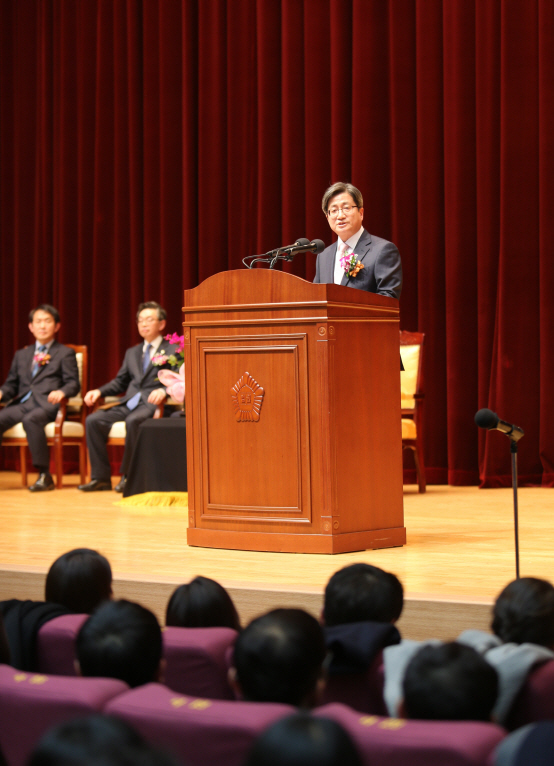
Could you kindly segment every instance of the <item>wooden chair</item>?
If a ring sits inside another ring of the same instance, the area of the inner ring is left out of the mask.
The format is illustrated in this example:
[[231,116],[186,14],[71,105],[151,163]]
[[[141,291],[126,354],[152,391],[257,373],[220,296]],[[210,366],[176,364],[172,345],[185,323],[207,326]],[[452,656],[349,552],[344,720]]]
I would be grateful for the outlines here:
[[426,485],[423,446],[423,404],[424,400],[423,385],[423,357],[424,333],[400,331],[400,341],[402,361],[405,369],[401,374],[401,393],[402,443],[403,449],[409,449],[413,451],[418,481],[419,492],[423,494],[426,490]]
[[[81,483],[86,482],[87,455],[85,433],[86,408],[83,403],[82,392],[86,389],[88,369],[88,346],[82,345],[65,344],[75,351],[79,373],[80,389],[79,394],[61,402],[55,421],[47,424],[45,430],[48,445],[54,448],[54,457],[57,488],[61,488],[63,480],[63,447],[68,446],[79,446],[79,466]],[[20,451],[21,474],[23,486],[27,486],[27,452],[28,442],[22,423],[18,423],[4,433],[2,440],[2,446],[19,447]]]

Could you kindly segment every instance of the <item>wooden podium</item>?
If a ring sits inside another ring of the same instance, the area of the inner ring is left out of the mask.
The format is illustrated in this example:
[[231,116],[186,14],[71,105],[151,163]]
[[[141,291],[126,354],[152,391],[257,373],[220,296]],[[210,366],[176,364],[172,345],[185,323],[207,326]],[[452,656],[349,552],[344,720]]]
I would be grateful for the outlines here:
[[184,322],[189,512],[188,545],[263,551],[334,553],[404,545],[403,508],[398,300],[332,284],[314,284],[284,272],[254,269],[218,273],[184,294]]

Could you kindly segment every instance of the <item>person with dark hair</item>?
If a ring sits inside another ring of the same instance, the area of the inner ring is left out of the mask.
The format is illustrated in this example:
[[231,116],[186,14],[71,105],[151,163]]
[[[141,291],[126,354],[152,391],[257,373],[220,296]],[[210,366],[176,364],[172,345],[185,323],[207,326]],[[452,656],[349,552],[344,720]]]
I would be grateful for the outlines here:
[[554,587],[547,580],[531,577],[525,577],[513,581],[504,588],[497,598],[494,606],[493,613],[492,629],[495,635],[504,643],[510,642],[515,644],[532,643],[554,651]]
[[111,427],[116,422],[125,421],[126,431],[125,446],[121,470],[121,478],[115,488],[118,493],[124,491],[128,469],[138,434],[139,425],[154,415],[155,409],[166,399],[166,389],[158,382],[158,372],[164,365],[152,365],[153,357],[170,356],[176,348],[161,336],[166,324],[166,312],[156,301],[140,303],[137,313],[137,327],[143,342],[127,350],[121,367],[115,378],[99,388],[88,391],[84,398],[85,404],[91,408],[100,397],[124,394],[115,406],[108,405],[92,413],[86,420],[86,435],[91,467],[91,481],[78,486],[84,492],[111,490],[111,469],[106,444]]
[[325,591],[323,615],[325,625],[330,627],[343,624],[369,621],[383,623],[395,623],[400,617],[403,607],[403,587],[396,576],[377,567],[364,563],[357,563],[345,567],[334,573],[328,582]]
[[498,694],[498,678],[496,670],[472,648],[452,642],[447,644],[425,645],[413,656],[406,669],[403,684],[403,702],[400,711],[403,716],[411,719],[490,722],[493,710]]
[[10,664],[11,660],[11,656],[9,644],[2,614],[0,611],[0,664]]
[[340,724],[330,719],[310,716],[306,713],[298,713],[277,721],[258,737],[247,758],[244,766],[362,766],[362,760],[358,751],[350,736]]
[[166,614],[166,625],[173,627],[228,627],[237,631],[241,629],[239,617],[235,606],[228,592],[217,582],[209,578],[197,576],[190,583],[179,586],[173,593],[168,603]]
[[239,697],[249,701],[274,702],[309,708],[316,704],[324,684],[324,672],[323,667],[326,656],[325,642],[322,630],[316,619],[302,609],[276,609],[253,620],[239,635],[235,644],[233,665],[229,672],[229,681]]
[[400,298],[402,286],[402,269],[400,255],[396,246],[392,243],[369,233],[362,225],[364,215],[363,198],[359,189],[349,183],[336,182],[325,191],[322,201],[322,208],[331,229],[338,237],[337,241],[317,256],[314,283],[333,283],[395,298]]
[[159,624],[154,614],[143,606],[126,600],[105,602],[88,618],[79,631],[76,642],[76,652],[79,674],[85,677],[103,677],[120,679],[125,682],[132,688],[154,681],[160,681],[162,677],[162,636]]
[[[497,671],[500,681],[498,697],[494,709],[494,719],[501,724],[505,723],[515,700],[532,669],[539,664],[554,659],[552,644],[554,590],[549,582],[535,578],[522,578],[509,584],[496,600],[492,625],[495,635],[479,630],[472,629],[463,631],[456,642],[473,648]],[[390,715],[397,714],[404,674],[409,661],[422,644],[412,641],[406,641],[397,646],[387,647],[384,652],[385,678],[385,699]]]
[[38,743],[28,761],[26,766],[127,766],[176,766],[177,762],[174,758],[148,744],[139,733],[126,722],[117,718],[98,714],[61,723],[49,730]]
[[58,557],[51,566],[46,577],[45,590],[45,601],[59,604],[76,613],[91,613],[103,602],[112,598],[112,572],[108,560],[97,551],[86,548],[72,550]]
[[329,668],[330,681],[336,676],[366,671],[383,648],[401,642],[400,634],[394,624],[400,617],[403,607],[403,587],[396,576],[370,564],[356,563],[345,567],[333,574],[326,586],[322,617],[327,647],[333,656]]
[[74,350],[56,341],[55,336],[61,325],[58,311],[48,304],[42,304],[30,312],[28,327],[36,342],[16,352],[7,378],[0,390],[0,400],[8,405],[0,410],[0,444],[3,434],[18,423],[22,423],[26,435],[33,464],[39,475],[37,479],[29,488],[32,492],[50,491],[56,487],[49,471],[50,458],[45,430],[46,425],[55,420],[61,401],[77,394],[80,388],[78,367]]

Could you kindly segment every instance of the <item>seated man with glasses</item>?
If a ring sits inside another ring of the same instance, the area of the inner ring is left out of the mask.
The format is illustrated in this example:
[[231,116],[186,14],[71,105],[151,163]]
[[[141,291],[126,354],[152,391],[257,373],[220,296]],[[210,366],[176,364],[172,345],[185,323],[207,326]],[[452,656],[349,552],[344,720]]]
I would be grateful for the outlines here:
[[337,182],[327,189],[322,200],[322,208],[332,230],[338,237],[338,241],[327,248],[317,257],[314,283],[332,283],[364,290],[399,299],[402,287],[402,269],[400,255],[396,246],[392,243],[369,233],[362,225],[364,211],[362,193],[350,183]]
[[121,479],[114,489],[119,492],[123,492],[130,463],[140,424],[154,414],[156,407],[166,399],[166,392],[157,378],[160,367],[152,364],[153,356],[164,354],[169,357],[177,348],[163,339],[162,334],[166,324],[167,313],[158,303],[151,301],[139,304],[137,315],[138,331],[144,342],[127,350],[122,366],[114,379],[99,388],[88,391],[83,399],[90,408],[100,397],[124,394],[118,405],[105,410],[98,410],[86,418],[86,434],[91,466],[91,482],[78,486],[80,490],[88,492],[94,491],[111,490],[111,473],[106,444],[111,427],[115,422],[126,421],[126,437],[123,461],[121,467]]

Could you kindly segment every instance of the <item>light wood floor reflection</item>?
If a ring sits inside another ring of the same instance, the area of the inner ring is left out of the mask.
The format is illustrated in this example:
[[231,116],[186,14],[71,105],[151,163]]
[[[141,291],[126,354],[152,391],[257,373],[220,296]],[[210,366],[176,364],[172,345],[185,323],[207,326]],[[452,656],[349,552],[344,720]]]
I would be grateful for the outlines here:
[[[427,494],[419,495],[414,486],[405,487],[404,499],[408,544],[402,548],[334,555],[264,553],[193,548],[186,545],[187,511],[183,508],[153,508],[119,507],[113,503],[121,496],[107,492],[84,494],[77,490],[78,476],[65,477],[66,488],[34,495],[21,486],[19,473],[0,472],[0,566],[30,571],[46,571],[55,557],[72,548],[84,546],[98,549],[109,558],[116,577],[144,578],[151,581],[182,582],[199,573],[229,584],[321,591],[330,575],[349,562],[366,561],[395,572],[403,582],[407,593],[490,600],[515,576],[512,502],[511,489],[478,490],[474,487],[429,486]],[[554,580],[554,489],[525,488],[519,490],[521,573]]]

